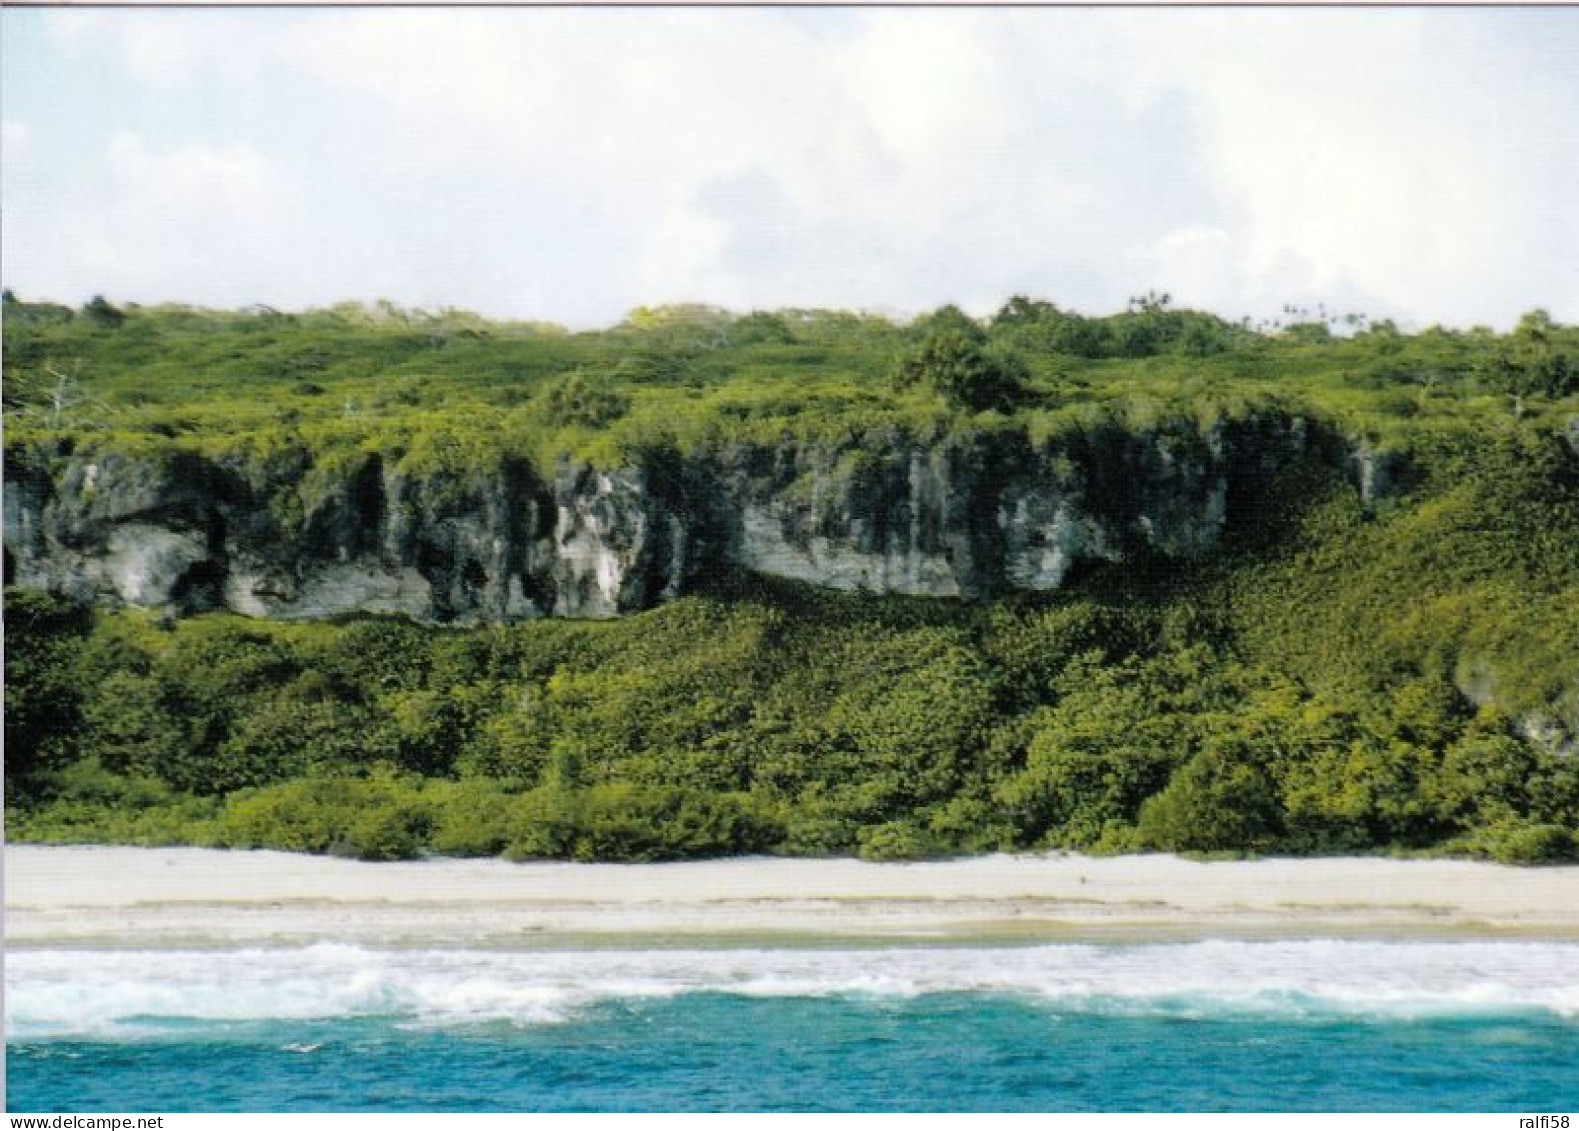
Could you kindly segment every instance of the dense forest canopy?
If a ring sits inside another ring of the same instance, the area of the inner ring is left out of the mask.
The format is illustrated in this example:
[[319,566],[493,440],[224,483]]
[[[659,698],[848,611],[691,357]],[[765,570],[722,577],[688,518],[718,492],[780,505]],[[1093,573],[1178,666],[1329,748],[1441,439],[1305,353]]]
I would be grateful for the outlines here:
[[[301,466],[304,498],[316,476],[370,451],[409,473],[489,468],[508,455],[548,469],[791,439],[870,447],[1013,429],[1048,443],[1115,421],[1137,432],[1174,417],[1213,419],[1275,408],[1343,439],[1344,459],[1313,450],[1234,497],[1222,545],[1199,559],[1091,562],[1055,591],[959,600],[840,594],[738,571],[621,620],[438,626],[370,615],[291,625],[218,613],[182,618],[12,588],[6,592],[6,804],[12,838],[268,846],[386,858],[424,852],[631,859],[741,852],[856,853],[875,858],[1042,847],[1209,852],[1455,852],[1529,863],[1579,855],[1579,330],[1532,311],[1510,333],[1434,328],[1408,335],[1389,323],[1295,310],[1279,325],[1233,323],[1147,295],[1111,317],[1088,317],[1019,296],[984,320],[947,308],[907,323],[837,310],[731,313],[701,305],[638,310],[603,332],[358,304],[298,313],[23,302],[7,292],[3,313],[7,467],[71,452],[195,453],[245,466]],[[1389,470],[1385,486],[1357,473],[1356,457]]]

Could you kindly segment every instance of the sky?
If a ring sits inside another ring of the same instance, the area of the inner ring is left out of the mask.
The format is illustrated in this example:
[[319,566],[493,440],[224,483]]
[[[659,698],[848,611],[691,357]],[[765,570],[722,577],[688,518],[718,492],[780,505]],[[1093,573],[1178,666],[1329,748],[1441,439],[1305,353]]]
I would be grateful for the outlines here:
[[1229,317],[1277,317],[1286,304],[1394,318],[1404,325],[1509,325],[1535,306],[1579,322],[1579,9],[956,9],[9,10],[0,11],[0,281],[24,298],[300,308],[371,299],[590,327],[613,324],[634,306],[701,301],[740,310],[816,306],[910,315],[952,302],[983,315],[1019,292],[1087,313],[1109,313],[1147,290]]

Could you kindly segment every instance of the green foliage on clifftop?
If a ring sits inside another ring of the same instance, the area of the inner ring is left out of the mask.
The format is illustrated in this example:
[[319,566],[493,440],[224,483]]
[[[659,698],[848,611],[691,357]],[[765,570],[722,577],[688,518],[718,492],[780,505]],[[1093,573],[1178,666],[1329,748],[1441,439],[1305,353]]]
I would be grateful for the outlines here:
[[239,454],[258,461],[296,445],[313,452],[375,450],[418,467],[439,458],[486,467],[502,449],[549,464],[566,455],[608,464],[660,442],[685,448],[747,441],[893,434],[936,437],[1011,413],[1042,434],[1105,411],[1140,421],[1172,411],[1205,415],[1250,402],[1291,403],[1386,446],[1407,438],[1515,419],[1559,429],[1579,405],[1579,331],[1534,312],[1510,335],[1436,328],[1408,336],[1384,322],[1343,338],[1316,321],[1257,330],[1147,297],[1117,316],[1087,317],[1019,297],[980,323],[948,308],[908,324],[840,311],[800,310],[735,316],[708,306],[643,309],[609,330],[575,333],[545,324],[489,322],[464,312],[405,311],[385,303],[288,314],[264,308],[229,313],[170,306],[69,308],[8,298],[3,309],[7,446],[62,440],[105,448]]
[[233,455],[239,468],[301,464],[319,476],[369,450],[414,472],[494,467],[504,452],[546,465],[570,456],[613,467],[633,451],[782,438],[927,436],[1013,425],[1042,436],[1104,412],[1134,428],[1167,414],[1226,414],[1245,404],[1281,404],[1348,438],[1390,481],[1362,498],[1353,471],[1315,457],[1288,464],[1231,505],[1223,547],[1204,558],[1088,567],[1056,594],[973,602],[834,594],[745,575],[714,578],[706,591],[612,623],[547,620],[458,629],[370,617],[312,624],[85,609],[50,595],[12,590],[6,596],[7,825],[13,839],[265,846],[389,859],[419,852],[651,860],[737,852],[858,853],[875,859],[1049,846],[1105,851],[1454,852],[1531,863],[1579,856],[1579,330],[1532,315],[1511,335],[1435,330],[1408,337],[1384,324],[1344,337],[1304,327],[1258,331],[1149,299],[1105,320],[1017,299],[984,324],[948,312],[910,326],[832,311],[729,314],[702,307],[647,310],[600,334],[360,306],[297,314],[97,306],[80,312],[8,300],[5,312],[7,446]]

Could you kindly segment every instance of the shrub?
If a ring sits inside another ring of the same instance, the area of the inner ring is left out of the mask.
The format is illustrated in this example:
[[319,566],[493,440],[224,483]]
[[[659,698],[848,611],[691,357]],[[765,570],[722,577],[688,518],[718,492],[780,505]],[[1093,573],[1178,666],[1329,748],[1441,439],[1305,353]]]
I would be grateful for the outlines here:
[[378,860],[408,858],[419,854],[432,827],[432,807],[414,786],[385,774],[366,779],[308,778],[234,794],[219,817],[216,840],[229,847],[282,849],[320,854],[333,853]]
[[456,783],[438,783],[430,790],[434,800],[432,833],[428,844],[436,853],[458,856],[498,856],[521,834],[519,827],[522,818],[520,792],[509,789],[506,783],[495,779],[479,778]]
[[1205,748],[1175,774],[1165,789],[1142,806],[1138,826],[1138,837],[1149,846],[1176,852],[1255,851],[1273,846],[1280,829],[1280,809],[1276,788],[1269,774],[1252,752],[1229,744]]
[[571,790],[548,786],[522,797],[519,830],[505,852],[513,858],[538,857],[567,857],[575,859],[663,860],[762,851],[776,841],[782,832],[741,795],[710,795],[675,789],[643,788],[627,782]]
[[1533,824],[1510,822],[1492,826],[1470,840],[1471,849],[1507,865],[1533,865],[1563,863],[1579,859],[1579,843],[1571,829],[1556,824]]
[[552,383],[543,395],[544,412],[549,421],[557,426],[574,425],[592,428],[603,428],[626,414],[630,406],[628,398],[618,392],[611,382],[577,372]]
[[858,836],[859,854],[863,859],[878,861],[915,860],[936,854],[938,848],[925,831],[913,822],[900,820],[889,822],[861,830]]

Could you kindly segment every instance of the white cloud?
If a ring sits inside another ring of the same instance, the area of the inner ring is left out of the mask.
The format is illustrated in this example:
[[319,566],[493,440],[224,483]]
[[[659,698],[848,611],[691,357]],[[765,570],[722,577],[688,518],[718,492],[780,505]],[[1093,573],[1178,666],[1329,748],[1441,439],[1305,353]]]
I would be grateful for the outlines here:
[[[290,186],[258,151],[239,144],[157,150],[136,134],[121,131],[106,144],[96,179],[71,184],[62,196],[38,184],[14,192],[25,219],[7,227],[7,269],[29,290],[79,300],[86,290],[144,302],[191,298],[233,306],[278,296],[291,287],[288,221],[299,205]],[[37,199],[40,190],[53,194],[47,204]]]
[[[267,300],[289,304],[372,296],[603,323],[635,304],[689,298],[741,307],[807,303],[920,309],[955,300],[982,311],[1020,290],[1086,309],[1111,309],[1152,286],[1232,316],[1315,302],[1422,320],[1503,321],[1535,303],[1579,319],[1579,228],[1568,214],[1564,187],[1579,182],[1579,85],[1563,77],[1561,45],[1579,43],[1579,21],[1553,14],[1359,11],[691,11],[577,10],[50,14],[67,61],[83,68],[108,48],[134,88],[164,92],[161,113],[138,119],[109,106],[100,164],[67,193],[22,190],[23,220],[8,227],[8,276],[29,289],[44,243],[57,261],[85,247],[74,291],[115,289],[212,302]],[[223,130],[182,128],[181,102],[211,105]]]
[[[1238,293],[1252,302],[1352,297],[1419,320],[1510,320],[1520,306],[1563,298],[1563,284],[1547,255],[1534,262],[1520,254],[1530,226],[1558,219],[1574,230],[1552,176],[1554,164],[1574,168],[1576,106],[1571,98],[1554,115],[1540,77],[1498,52],[1496,38],[1476,39],[1464,13],[1261,12],[1255,20],[1198,12],[1191,34],[1142,49],[1155,68],[1151,79],[1189,91],[1202,121],[1203,150],[1218,184],[1237,206]],[[1542,149],[1532,149],[1520,128],[1540,131]],[[1292,285],[1302,293],[1272,296],[1271,287]],[[1565,291],[1571,316],[1579,315],[1571,284]]]
[[222,13],[126,8],[118,10],[55,10],[40,14],[67,62],[78,68],[93,68],[108,54],[140,88],[165,94],[184,91],[221,77],[228,82],[250,79],[268,67],[286,62],[294,39],[291,26],[300,24],[299,14],[273,19],[240,9]]
[[8,166],[24,161],[30,156],[32,147],[32,129],[24,122],[7,120],[0,123],[0,163]]
[[225,223],[245,223],[268,218],[276,207],[280,185],[265,159],[251,147],[240,144],[217,146],[192,145],[165,152],[153,151],[138,135],[124,131],[112,137],[105,159],[111,182],[127,209],[159,227],[185,223],[194,210]]
[[1151,273],[1158,287],[1171,295],[1182,305],[1191,305],[1214,310],[1230,310],[1241,299],[1239,266],[1234,260],[1234,240],[1223,228],[1200,225],[1193,225],[1170,231],[1154,243]]

